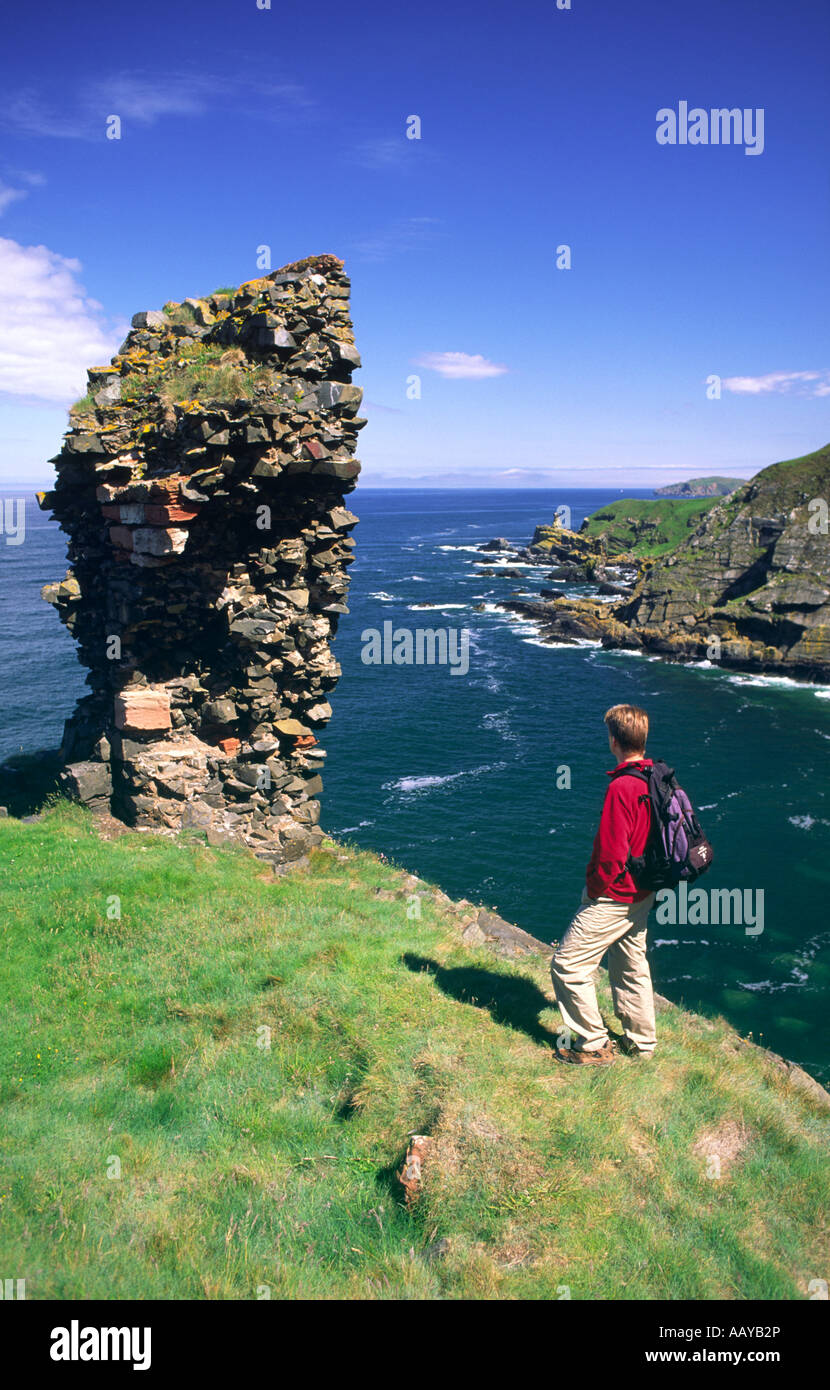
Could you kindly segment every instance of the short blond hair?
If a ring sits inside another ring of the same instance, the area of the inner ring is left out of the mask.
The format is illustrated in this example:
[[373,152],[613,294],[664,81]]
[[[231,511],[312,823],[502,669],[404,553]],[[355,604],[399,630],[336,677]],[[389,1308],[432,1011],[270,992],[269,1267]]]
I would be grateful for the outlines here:
[[604,716],[604,720],[613,739],[626,754],[645,752],[649,728],[648,714],[642,708],[627,704],[618,704],[608,709]]

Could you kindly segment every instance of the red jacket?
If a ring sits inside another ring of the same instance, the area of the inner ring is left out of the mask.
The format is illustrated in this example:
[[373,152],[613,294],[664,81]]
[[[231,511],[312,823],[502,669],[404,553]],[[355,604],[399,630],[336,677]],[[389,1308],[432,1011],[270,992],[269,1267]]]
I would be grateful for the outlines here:
[[649,767],[653,764],[651,758],[642,758],[630,764],[622,763],[607,774],[611,780],[606,792],[599,826],[594,841],[592,854],[586,870],[586,887],[589,898],[607,897],[626,902],[640,901],[648,896],[649,890],[638,890],[629,873],[624,868],[629,853],[636,856],[643,853],[650,826],[651,812],[649,801],[639,801],[648,791],[646,784],[638,778],[619,774],[626,765]]

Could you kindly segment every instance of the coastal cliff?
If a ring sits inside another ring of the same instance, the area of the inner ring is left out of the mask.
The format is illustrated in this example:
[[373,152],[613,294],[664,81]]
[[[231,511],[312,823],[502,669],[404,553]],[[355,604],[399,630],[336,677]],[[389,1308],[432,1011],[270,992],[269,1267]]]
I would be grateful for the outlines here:
[[766,671],[783,671],[809,679],[826,680],[830,674],[830,564],[826,512],[830,488],[830,444],[806,457],[769,466],[708,512],[692,535],[648,568],[631,599],[614,611],[616,620],[630,627],[649,649],[703,657],[716,637],[715,655],[721,662]]
[[678,660],[706,659],[744,670],[786,674],[812,681],[830,680],[830,546],[828,542],[828,500],[830,496],[830,444],[805,457],[769,466],[724,499],[647,501],[625,500],[593,514],[577,533],[561,527],[537,527],[531,546],[515,553],[538,564],[552,566],[550,577],[597,583],[600,595],[619,597],[616,603],[585,597],[558,598],[545,589],[541,599],[508,599],[503,606],[540,622],[542,635],[555,643],[594,639],[609,647],[651,651]]
[[669,497],[690,498],[727,495],[741,486],[744,480],[739,478],[733,478],[714,475],[681,482],[654,489],[655,495],[659,497]]
[[173,832],[189,826],[206,832],[210,843],[239,839],[277,866],[300,858],[322,838],[318,825],[323,758],[316,736],[332,713],[327,698],[340,673],[329,646],[345,604],[355,516],[342,504],[360,469],[353,452],[363,420],[355,418],[362,393],[350,380],[360,361],[349,315],[349,282],[337,257],[311,257],[230,290],[135,315],[129,335],[110,365],[90,369],[88,395],[72,409],[52,491],[39,498],[69,536],[67,578],[43,589],[76,640],[91,690],[67,722],[63,739],[64,787],[75,798],[138,827]]

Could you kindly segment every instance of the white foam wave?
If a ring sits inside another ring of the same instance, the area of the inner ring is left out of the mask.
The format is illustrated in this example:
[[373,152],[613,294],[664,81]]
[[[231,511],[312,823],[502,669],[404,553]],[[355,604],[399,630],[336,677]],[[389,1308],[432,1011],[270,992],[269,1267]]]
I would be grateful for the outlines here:
[[787,817],[788,821],[797,828],[809,831],[817,824],[822,825],[830,825],[830,821],[822,818],[814,817],[808,814]]
[[675,939],[658,939],[651,943],[654,948],[661,947],[694,946],[708,946],[714,944],[704,939],[695,940]]
[[519,737],[511,727],[510,714],[509,710],[486,713],[482,719],[482,728],[498,734],[505,742],[520,743]]
[[532,571],[536,570],[536,566],[517,561],[506,560],[478,567],[478,572],[475,577],[480,581],[490,573],[497,575],[506,570],[512,572],[516,570],[527,570]]
[[497,678],[491,675],[487,675],[483,683],[484,688],[491,693],[499,693],[503,688],[503,682],[499,681]]
[[426,611],[431,612],[437,615],[452,610],[463,610],[469,607],[467,604],[457,603],[439,604],[426,602],[407,605],[407,611]]
[[830,685],[805,682],[791,677],[760,674],[741,673],[728,675],[729,683],[737,685],[764,688],[777,688],[809,692],[821,699],[830,699]]
[[[717,808],[720,803],[715,803],[701,804],[698,809],[702,811]],[[737,790],[725,794],[723,799],[731,799],[741,795],[741,790]]]
[[383,790],[396,791],[408,794],[431,790],[437,787],[468,777],[477,777],[493,771],[503,769],[506,765],[503,761],[451,774],[439,775],[429,775],[405,777],[383,784]]
[[792,973],[796,974],[800,973],[800,977],[791,981],[776,983],[770,980],[755,982],[738,982],[738,986],[745,991],[770,994],[801,987],[808,982],[808,975],[803,972],[798,972],[794,969]]
[[606,655],[614,657],[632,657],[652,662],[656,662],[661,660],[660,656],[653,655],[639,649],[615,648],[606,649]]
[[478,555],[483,554],[479,545],[471,544],[443,544],[436,547],[438,550],[443,551],[451,552],[455,551],[468,552]]

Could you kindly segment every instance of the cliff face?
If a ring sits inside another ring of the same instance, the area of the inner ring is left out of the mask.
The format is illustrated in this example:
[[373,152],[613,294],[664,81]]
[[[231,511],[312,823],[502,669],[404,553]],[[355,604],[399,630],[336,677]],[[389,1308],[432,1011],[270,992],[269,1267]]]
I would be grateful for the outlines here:
[[335,256],[321,256],[291,265],[236,289],[134,317],[131,331],[111,365],[89,370],[89,395],[74,409],[57,465],[56,488],[41,499],[68,533],[71,568],[65,580],[43,590],[78,642],[90,690],[67,723],[62,748],[69,792],[135,825],[171,831],[190,826],[206,830],[212,843],[239,838],[276,865],[299,858],[322,837],[317,827],[323,758],[315,736],[332,714],[326,698],[340,672],[329,646],[345,604],[355,518],[342,504],[360,469],[353,452],[363,420],[354,418],[362,395],[349,381],[359,361],[349,314],[349,282]]
[[830,445],[804,458],[772,465],[721,501],[668,500],[661,503],[626,499],[589,517],[578,534],[558,527],[538,527],[525,558],[554,562],[554,576],[599,581],[599,593],[613,597],[630,578],[635,566],[639,576],[631,593],[615,604],[587,598],[553,598],[551,591],[542,590],[543,601],[511,600],[503,606],[539,621],[542,636],[553,642],[600,641],[606,647],[648,650],[678,660],[704,659],[746,670],[786,673],[811,680],[830,681],[830,544],[827,515],[830,498]]
[[734,491],[742,485],[744,479],[717,476],[692,479],[681,483],[677,483],[654,489],[656,495],[660,497],[678,497],[685,498],[719,496],[725,496]]
[[756,669],[784,669],[811,679],[827,679],[830,674],[830,550],[825,520],[823,532],[816,500],[830,501],[830,445],[804,458],[770,466],[708,512],[694,534],[649,568],[630,601],[616,609],[615,619],[630,626],[645,646],[682,655],[703,654],[713,635],[720,639],[723,664],[748,665]]

